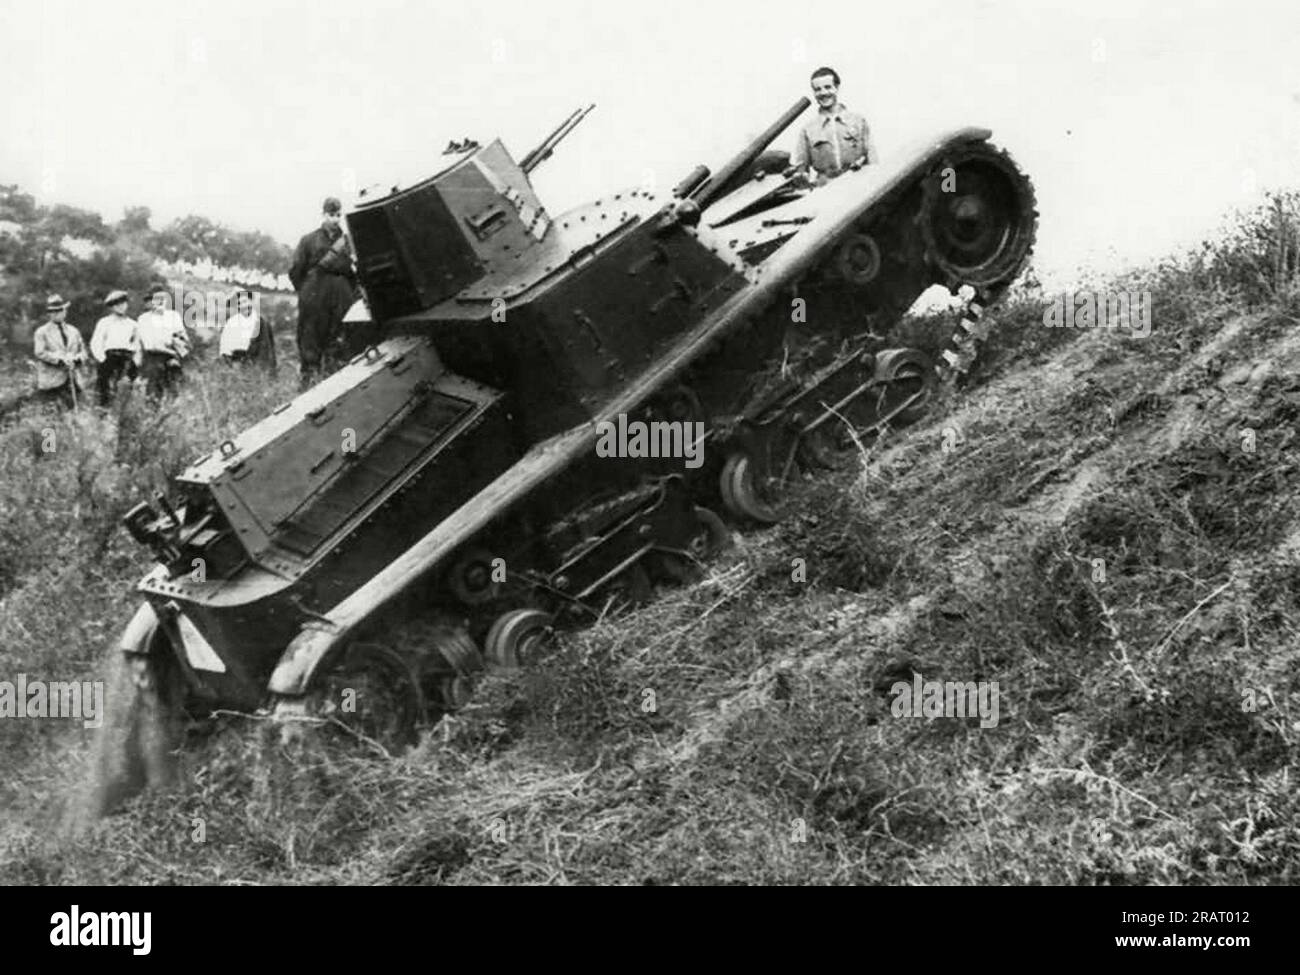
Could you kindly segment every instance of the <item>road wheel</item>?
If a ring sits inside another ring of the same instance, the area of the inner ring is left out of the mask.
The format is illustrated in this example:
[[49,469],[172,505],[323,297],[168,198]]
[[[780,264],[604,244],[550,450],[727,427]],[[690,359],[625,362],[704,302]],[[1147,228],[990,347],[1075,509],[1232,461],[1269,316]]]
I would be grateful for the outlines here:
[[473,639],[463,628],[457,627],[438,634],[434,643],[433,687],[434,695],[440,707],[447,712],[453,712],[465,706],[472,696],[475,680],[486,667],[484,659]]
[[436,689],[439,706],[444,713],[454,713],[462,709],[469,703],[473,696],[474,686],[472,679],[465,675],[444,675],[437,680]]
[[725,507],[734,515],[764,524],[776,524],[785,514],[783,501],[765,480],[758,476],[754,462],[746,452],[735,452],[727,459],[720,476],[720,490]]
[[490,666],[503,669],[516,669],[534,663],[550,635],[553,618],[550,614],[536,609],[522,608],[508,611],[497,618],[490,628],[484,643],[484,656]]
[[712,510],[703,506],[694,506],[694,513],[700,529],[692,539],[690,545],[690,554],[701,561],[711,558],[731,547],[734,543],[731,532],[721,517]]
[[653,597],[653,587],[647,569],[638,561],[629,566],[601,590],[598,600],[603,597],[607,612],[614,612],[634,609],[650,602]]
[[719,516],[710,509],[702,506],[695,506],[693,510],[697,525],[697,530],[688,543],[685,554],[673,551],[658,551],[652,554],[655,578],[678,585],[695,581],[702,575],[701,564],[734,544],[730,530]]
[[837,469],[840,463],[840,453],[838,447],[838,440],[834,432],[835,428],[830,424],[841,422],[837,419],[805,435],[799,440],[797,457],[801,466],[808,471]]
[[495,556],[482,546],[474,546],[464,551],[455,558],[445,575],[447,587],[460,602],[467,606],[480,606],[500,596],[502,584],[493,578]]
[[899,425],[914,423],[923,417],[928,412],[933,396],[937,378],[933,363],[924,353],[916,349],[892,349],[881,353],[876,360],[876,378],[888,383],[881,410],[881,415],[886,415],[915,394],[920,394],[916,401],[896,414],[889,422]]

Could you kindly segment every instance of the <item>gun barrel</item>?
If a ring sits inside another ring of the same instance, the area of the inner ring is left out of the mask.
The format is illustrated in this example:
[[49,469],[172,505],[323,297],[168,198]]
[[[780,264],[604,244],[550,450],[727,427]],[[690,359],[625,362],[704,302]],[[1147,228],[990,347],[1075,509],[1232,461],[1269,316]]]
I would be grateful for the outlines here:
[[808,97],[801,97],[770,126],[723,166],[714,177],[692,192],[691,196],[702,210],[719,197],[731,189],[736,177],[758,157],[811,103]]
[[572,112],[561,124],[554,129],[535,147],[526,154],[520,161],[520,166],[526,171],[533,165],[540,154],[563,129],[572,122],[581,110],[577,109]]
[[576,110],[559,125],[546,139],[523,158],[519,165],[524,172],[528,173],[552,154],[555,148],[596,106],[593,102],[585,108]]

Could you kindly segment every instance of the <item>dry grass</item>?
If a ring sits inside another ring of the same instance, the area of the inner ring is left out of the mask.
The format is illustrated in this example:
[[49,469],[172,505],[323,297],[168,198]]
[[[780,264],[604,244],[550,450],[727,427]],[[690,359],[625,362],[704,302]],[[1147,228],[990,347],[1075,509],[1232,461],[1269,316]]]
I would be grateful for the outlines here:
[[[1294,435],[1300,411],[1294,309],[1284,300],[1243,319],[1233,299],[1165,269],[1144,283],[1155,292],[1155,332],[1145,341],[1094,333],[1064,346],[1036,331],[1033,299],[1013,308],[983,384],[951,392],[936,420],[869,448],[861,466],[804,484],[799,516],[773,530],[749,534],[694,587],[664,592],[649,607],[565,638],[542,669],[488,681],[471,707],[402,758],[385,762],[329,735],[286,743],[266,724],[243,720],[194,745],[190,786],[181,796],[146,795],[81,839],[53,838],[42,825],[76,777],[77,738],[43,729],[3,727],[6,798],[17,810],[0,838],[0,872],[24,883],[1296,883],[1300,851],[1297,769],[1300,546]],[[261,413],[285,391],[229,386],[215,376],[189,391],[172,417],[154,418],[131,406],[115,421],[64,421],[67,450],[48,457],[31,453],[32,417],[3,433],[0,636],[4,669],[85,674],[125,613],[141,559],[112,527],[124,506],[205,445]],[[1001,721],[893,718],[888,689],[916,672],[930,679],[999,681]],[[957,426],[962,439],[946,453],[943,432]],[[806,581],[793,578],[794,559],[806,560]]]

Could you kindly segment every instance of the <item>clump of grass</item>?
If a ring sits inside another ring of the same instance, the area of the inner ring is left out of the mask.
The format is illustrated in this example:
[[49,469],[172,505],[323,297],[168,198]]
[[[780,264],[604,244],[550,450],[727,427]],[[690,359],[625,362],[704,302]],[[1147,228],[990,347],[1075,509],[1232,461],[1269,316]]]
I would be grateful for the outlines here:
[[[177,397],[155,407],[126,386],[108,412],[84,403],[77,412],[54,412],[27,405],[0,430],[0,640],[0,672],[7,680],[20,673],[43,680],[98,680],[110,642],[135,609],[132,586],[150,568],[150,558],[121,529],[121,518],[132,506],[161,488],[191,460],[262,416],[291,393],[292,379],[286,374],[269,384],[263,374],[234,370],[193,371]],[[78,741],[80,731],[52,721],[3,721],[0,726],[4,798],[18,800],[19,769],[34,757]]]

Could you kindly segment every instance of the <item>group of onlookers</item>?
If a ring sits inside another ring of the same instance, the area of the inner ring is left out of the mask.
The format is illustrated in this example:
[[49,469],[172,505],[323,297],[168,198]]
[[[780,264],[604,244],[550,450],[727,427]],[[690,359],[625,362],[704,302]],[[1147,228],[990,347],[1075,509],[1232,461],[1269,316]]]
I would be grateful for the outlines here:
[[[127,314],[130,297],[126,291],[113,290],[102,301],[107,312],[97,321],[87,348],[78,329],[67,322],[68,303],[58,294],[49,295],[46,305],[47,320],[34,334],[37,396],[48,402],[75,408],[84,392],[85,371],[93,365],[98,405],[108,406],[121,379],[142,380],[148,397],[156,401],[176,389],[194,344],[177,310],[171,307],[167,286],[157,284],[146,292],[146,308],[135,320]],[[232,295],[232,310],[221,330],[218,353],[229,362],[261,362],[275,370],[275,345],[271,325],[258,314],[255,294],[242,288]]]
[[[112,290],[102,302],[107,312],[97,321],[87,350],[79,330],[67,323],[68,302],[55,293],[46,302],[47,321],[35,331],[37,397],[74,408],[82,395],[83,373],[93,365],[98,404],[108,406],[120,381],[142,379],[149,397],[155,401],[176,389],[193,344],[179,313],[170,306],[168,287],[159,284],[145,292],[146,308],[136,320],[127,314],[130,297],[124,290]],[[342,205],[332,196],[323,202],[321,225],[301,238],[288,275],[298,295],[297,341],[302,389],[340,367],[374,335],[361,323],[346,331],[342,320],[359,295],[351,245],[341,226]],[[270,323],[259,315],[257,295],[243,287],[234,292],[226,321],[221,328],[218,349],[222,360],[263,363],[274,373],[276,365],[275,339]]]

